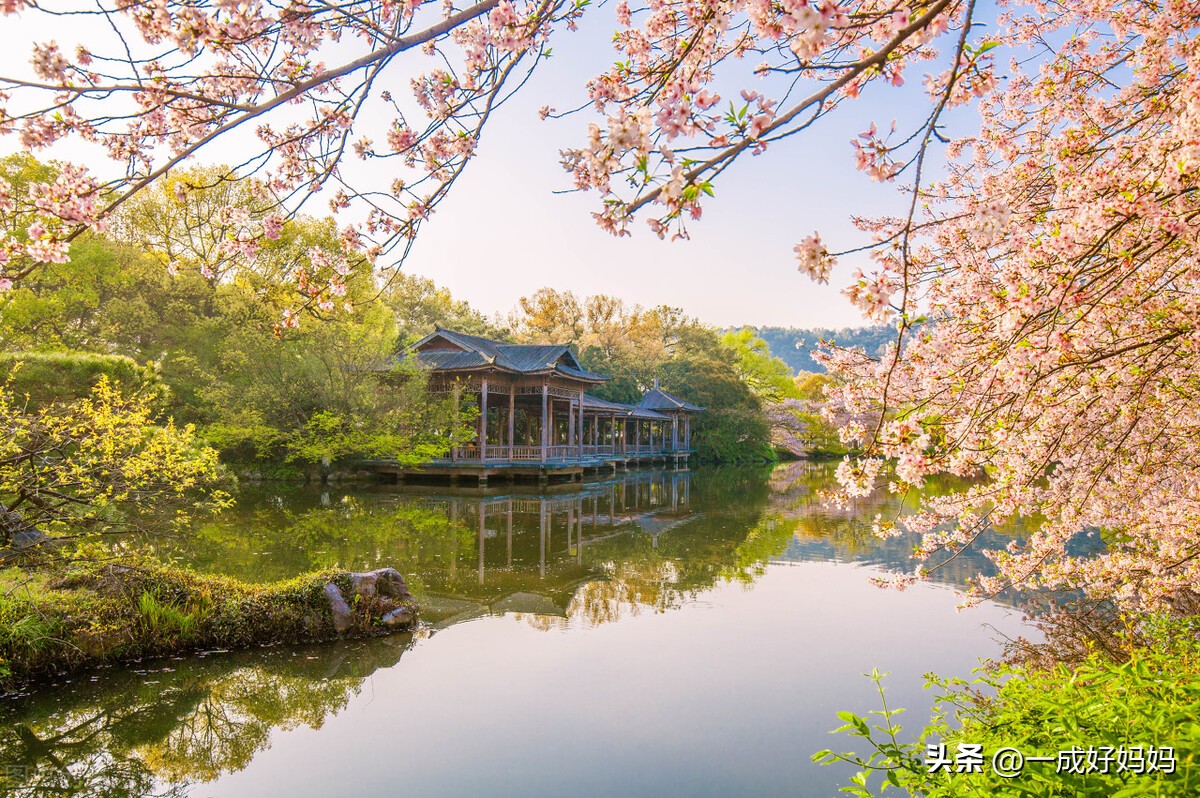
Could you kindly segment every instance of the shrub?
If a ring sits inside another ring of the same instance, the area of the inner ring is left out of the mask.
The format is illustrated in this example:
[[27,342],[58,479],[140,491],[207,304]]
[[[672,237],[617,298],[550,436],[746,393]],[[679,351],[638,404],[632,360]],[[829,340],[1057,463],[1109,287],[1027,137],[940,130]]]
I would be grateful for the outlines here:
[[[859,769],[844,791],[863,796],[875,794],[872,774],[881,774],[880,793],[894,786],[915,795],[933,796],[1188,796],[1200,793],[1200,725],[1195,712],[1200,703],[1200,618],[1182,621],[1151,618],[1142,623],[1137,635],[1150,643],[1131,647],[1123,663],[1095,651],[1077,666],[1007,666],[983,672],[972,683],[931,677],[928,684],[941,690],[933,717],[915,742],[905,742],[894,717],[902,711],[884,707],[864,718],[852,713],[838,713],[846,724],[837,730],[868,741],[870,754],[819,752],[812,759],[825,764],[848,761]],[[931,773],[926,756],[945,752],[945,758],[955,761],[961,744],[981,746],[983,766],[976,772],[957,772],[956,763]],[[1006,747],[1020,751],[1026,761],[1019,774],[1009,779],[997,774],[993,756]],[[880,673],[871,674],[883,696]]]
[[52,403],[65,403],[87,398],[103,376],[108,378],[109,382],[122,385],[127,391],[149,390],[161,401],[165,400],[165,387],[154,368],[140,365],[130,358],[122,356],[76,352],[17,352],[13,353],[0,353],[0,376],[11,375],[10,391],[17,396],[28,396],[29,404],[34,408],[44,407]]

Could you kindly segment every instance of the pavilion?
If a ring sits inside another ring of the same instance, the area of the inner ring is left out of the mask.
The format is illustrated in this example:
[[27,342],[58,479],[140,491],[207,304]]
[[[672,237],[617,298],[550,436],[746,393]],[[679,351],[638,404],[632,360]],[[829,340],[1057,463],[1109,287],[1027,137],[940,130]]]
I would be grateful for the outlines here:
[[691,418],[703,409],[658,388],[657,381],[636,405],[616,403],[586,393],[609,378],[583,369],[568,345],[533,345],[505,343],[439,328],[411,346],[407,355],[428,371],[431,392],[477,395],[480,414],[475,439],[468,445],[454,447],[448,455],[414,469],[390,469],[374,463],[377,470],[402,477],[415,474],[476,477],[485,485],[489,476],[519,476],[580,475],[586,469],[621,468],[633,463],[659,460],[682,465],[691,453]]

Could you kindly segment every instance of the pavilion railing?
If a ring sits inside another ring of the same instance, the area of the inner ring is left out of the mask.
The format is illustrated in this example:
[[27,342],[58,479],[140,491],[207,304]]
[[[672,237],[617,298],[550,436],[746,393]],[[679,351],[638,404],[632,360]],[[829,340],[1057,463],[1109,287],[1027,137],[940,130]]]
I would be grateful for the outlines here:
[[[615,444],[585,445],[554,445],[545,447],[545,459],[558,461],[592,457],[615,456],[648,456],[688,451],[681,442],[677,447],[670,443],[640,444],[623,444],[619,442]],[[459,446],[452,454],[450,460],[468,462],[540,462],[543,458],[543,448],[539,446],[506,446],[489,444],[486,448],[486,460],[482,460],[479,445]]]

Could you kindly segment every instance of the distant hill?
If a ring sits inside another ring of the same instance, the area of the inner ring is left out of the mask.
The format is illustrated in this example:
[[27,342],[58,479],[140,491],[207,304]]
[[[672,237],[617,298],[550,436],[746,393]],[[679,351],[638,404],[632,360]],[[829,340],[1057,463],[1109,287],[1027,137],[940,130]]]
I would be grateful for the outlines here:
[[896,334],[895,326],[889,325],[835,329],[822,328],[748,327],[767,343],[771,354],[781,359],[795,372],[801,371],[822,373],[826,370],[812,359],[809,349],[816,348],[821,340],[829,340],[840,346],[861,347],[870,355],[878,355],[888,343],[894,341]]

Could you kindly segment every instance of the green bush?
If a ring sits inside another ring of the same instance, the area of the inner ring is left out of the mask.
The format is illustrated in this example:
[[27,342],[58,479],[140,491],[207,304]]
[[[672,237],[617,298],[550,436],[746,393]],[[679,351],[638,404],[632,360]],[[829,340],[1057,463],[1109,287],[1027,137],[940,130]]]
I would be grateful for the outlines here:
[[[818,752],[813,759],[824,764],[847,762],[859,768],[844,791],[865,797],[895,787],[917,796],[1188,796],[1200,794],[1200,721],[1196,718],[1200,700],[1200,618],[1184,621],[1150,618],[1137,631],[1149,644],[1129,647],[1127,660],[1119,663],[1095,651],[1077,666],[1031,667],[1007,666],[983,673],[971,683],[930,677],[928,685],[941,689],[934,716],[915,742],[905,742],[895,718],[900,711],[884,706],[865,717],[839,712],[846,724],[836,730],[868,741],[869,754]],[[1005,748],[1017,749],[1025,758],[1019,774],[1007,779],[996,772],[993,755]],[[959,745],[982,745],[982,766],[978,772],[957,772]],[[942,753],[952,764],[931,773],[925,757]],[[1148,762],[1150,748],[1159,752],[1159,768],[1139,767],[1136,751]],[[883,696],[880,673],[871,674]],[[1165,748],[1173,750],[1169,759],[1162,754]]]
[[28,396],[28,402],[33,409],[40,408],[52,403],[65,403],[89,397],[102,376],[107,376],[110,382],[122,384],[128,394],[138,390],[150,390],[161,399],[165,398],[165,388],[153,367],[140,365],[131,358],[123,356],[76,352],[15,352],[0,354],[0,378],[11,376],[11,391],[18,396]]

